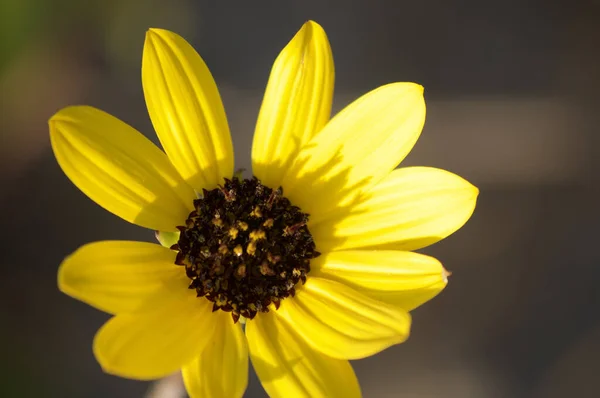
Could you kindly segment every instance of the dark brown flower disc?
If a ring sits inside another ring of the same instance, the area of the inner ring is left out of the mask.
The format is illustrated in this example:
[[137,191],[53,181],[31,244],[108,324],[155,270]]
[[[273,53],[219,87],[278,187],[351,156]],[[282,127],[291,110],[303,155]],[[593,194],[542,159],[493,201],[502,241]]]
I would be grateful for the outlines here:
[[194,201],[195,210],[190,213],[185,225],[178,227],[181,232],[179,242],[171,248],[178,251],[176,264],[184,266],[191,283],[189,287],[196,290],[198,297],[204,297],[213,302],[213,311],[220,310],[231,312],[235,322],[241,316],[251,319],[259,312],[267,312],[272,303],[277,309],[282,299],[294,295],[297,282],[306,282],[306,276],[310,269],[310,260],[318,256],[313,239],[307,227],[308,215],[292,204],[284,196],[281,188],[274,190],[261,184],[257,178],[241,180],[235,177],[226,180],[223,186],[213,190],[203,190],[203,197]]

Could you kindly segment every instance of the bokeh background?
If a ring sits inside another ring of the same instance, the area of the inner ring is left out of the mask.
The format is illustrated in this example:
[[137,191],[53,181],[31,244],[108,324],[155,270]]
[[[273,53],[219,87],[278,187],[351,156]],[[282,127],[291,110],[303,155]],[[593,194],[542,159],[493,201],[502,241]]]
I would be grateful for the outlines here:
[[[91,344],[94,333],[108,316],[57,292],[55,271],[62,258],[85,242],[106,239],[153,240],[152,233],[122,222],[90,201],[67,180],[55,161],[49,144],[47,119],[60,108],[72,104],[90,104],[118,116],[155,140],[142,95],[140,71],[144,33],[149,26],[171,29],[186,37],[204,57],[220,87],[234,137],[237,166],[249,168],[251,141],[255,119],[272,61],[306,19],[315,19],[327,29],[336,63],[335,112],[370,89],[391,81],[415,81],[424,85],[429,114],[423,135],[404,164],[437,166],[458,173],[480,187],[481,193],[474,217],[457,234],[424,251],[440,258],[453,273],[448,289],[437,299],[414,312],[413,336],[406,343],[354,364],[366,397],[600,397],[600,290],[599,217],[598,98],[600,62],[599,1],[520,0],[234,1],[152,0],[0,0],[0,214],[2,251],[0,273],[0,397],[169,397],[162,387],[104,375],[92,357]],[[265,397],[257,378],[252,375],[246,397]]]

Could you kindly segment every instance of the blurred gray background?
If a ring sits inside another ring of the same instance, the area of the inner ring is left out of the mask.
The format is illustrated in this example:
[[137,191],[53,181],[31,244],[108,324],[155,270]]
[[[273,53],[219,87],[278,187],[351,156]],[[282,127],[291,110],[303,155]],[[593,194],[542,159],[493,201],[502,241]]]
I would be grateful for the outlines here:
[[[336,62],[335,112],[368,90],[392,81],[415,81],[424,85],[429,114],[423,135],[404,164],[436,166],[456,172],[481,188],[478,206],[471,221],[453,237],[423,251],[439,258],[454,273],[444,294],[414,313],[413,335],[407,343],[354,363],[365,397],[600,397],[600,315],[600,255],[597,249],[600,194],[596,183],[600,165],[597,153],[600,5],[598,1],[506,0],[255,1],[131,0],[0,0],[0,208],[2,255],[0,282],[1,328],[0,397],[143,397],[151,385],[104,375],[92,357],[91,344],[94,332],[109,317],[58,292],[55,273],[62,258],[85,242],[106,239],[153,240],[151,233],[121,221],[91,202],[66,179],[52,156],[46,120],[59,108],[72,104],[90,104],[125,120],[155,140],[142,95],[140,71],[144,34],[148,27],[168,28],[187,38],[205,59],[220,87],[234,137],[237,166],[250,168],[250,148],[255,119],[273,59],[307,19],[315,19],[327,30]],[[256,376],[251,376],[247,397],[265,397]]]

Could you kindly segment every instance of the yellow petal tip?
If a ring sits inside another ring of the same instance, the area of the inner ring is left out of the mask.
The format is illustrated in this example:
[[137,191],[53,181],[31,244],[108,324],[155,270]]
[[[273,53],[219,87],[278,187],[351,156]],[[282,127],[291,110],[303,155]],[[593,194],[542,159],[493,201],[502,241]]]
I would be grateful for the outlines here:
[[66,257],[63,261],[59,267],[57,275],[57,285],[59,290],[65,294],[71,296],[68,289],[66,272],[65,269],[65,265],[70,257]]
[[325,32],[323,28],[317,23],[311,20],[307,20],[302,26],[301,29],[297,32],[296,36],[292,39],[292,43],[295,39],[300,43],[302,43],[302,47],[306,47],[306,46],[310,45],[310,40],[314,40],[315,35],[318,35],[315,37],[320,37],[325,36]]
[[402,83],[398,83],[407,86],[411,86],[411,87],[414,91],[420,95],[423,95],[424,91],[424,86],[423,86],[420,84],[412,82],[406,82]]
[[63,121],[67,121],[71,118],[69,118],[69,114],[80,109],[90,108],[87,106],[76,105],[72,105],[66,107],[59,110],[53,115],[49,118],[48,122],[50,126],[57,122]]
[[170,36],[176,35],[176,34],[168,30],[159,28],[150,28],[146,31],[145,40],[148,43],[154,43],[156,40],[163,39]]
[[48,119],[48,123],[52,128],[53,123],[56,122],[59,117],[60,111],[58,111]]
[[160,29],[156,28],[150,28],[146,31],[145,38],[145,42],[152,42],[155,36],[159,36],[160,34]]
[[125,378],[134,379],[132,380],[150,381],[159,378],[158,376],[154,377],[142,377],[124,371],[119,368],[119,363],[112,360],[107,356],[103,355],[98,336],[102,328],[101,328],[96,335],[93,342],[92,349],[93,354],[98,364],[104,373]]
[[323,30],[322,26],[316,22],[312,20],[308,20],[303,24],[302,29],[316,29]]
[[420,84],[412,82],[400,82],[396,83],[392,83],[391,85],[405,86],[403,88],[408,91],[413,92],[417,95],[421,95],[422,96],[424,92],[424,88],[425,87]]
[[[84,108],[81,106],[67,106],[69,107],[62,108],[49,118],[48,123],[51,140],[58,139],[65,136],[65,131],[64,124],[69,122],[71,120],[69,114],[76,110],[78,108]],[[54,146],[54,140],[53,143]]]
[[146,32],[146,37],[154,35],[159,35],[163,32],[165,32],[165,30],[160,28],[149,28]]

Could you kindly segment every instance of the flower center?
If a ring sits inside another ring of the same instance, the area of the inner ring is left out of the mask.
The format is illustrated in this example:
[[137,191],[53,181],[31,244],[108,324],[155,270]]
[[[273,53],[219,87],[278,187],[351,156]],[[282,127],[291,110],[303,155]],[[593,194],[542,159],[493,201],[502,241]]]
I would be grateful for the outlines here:
[[184,266],[188,277],[192,280],[189,288],[197,290],[197,297],[204,297],[213,302],[213,312],[219,309],[231,312],[235,323],[241,316],[251,319],[259,312],[269,312],[268,306],[273,303],[278,309],[282,299],[295,295],[295,286],[300,281],[305,282],[307,274],[310,270],[310,260],[318,256],[313,239],[306,225],[309,215],[302,212],[283,196],[282,188],[275,190],[265,186],[256,178],[241,180],[235,177],[231,180],[225,179],[224,186],[208,191],[203,189],[203,197],[194,201],[195,210],[191,212],[186,221],[186,225],[177,227],[181,231],[179,242],[171,248],[178,251],[175,263]]

